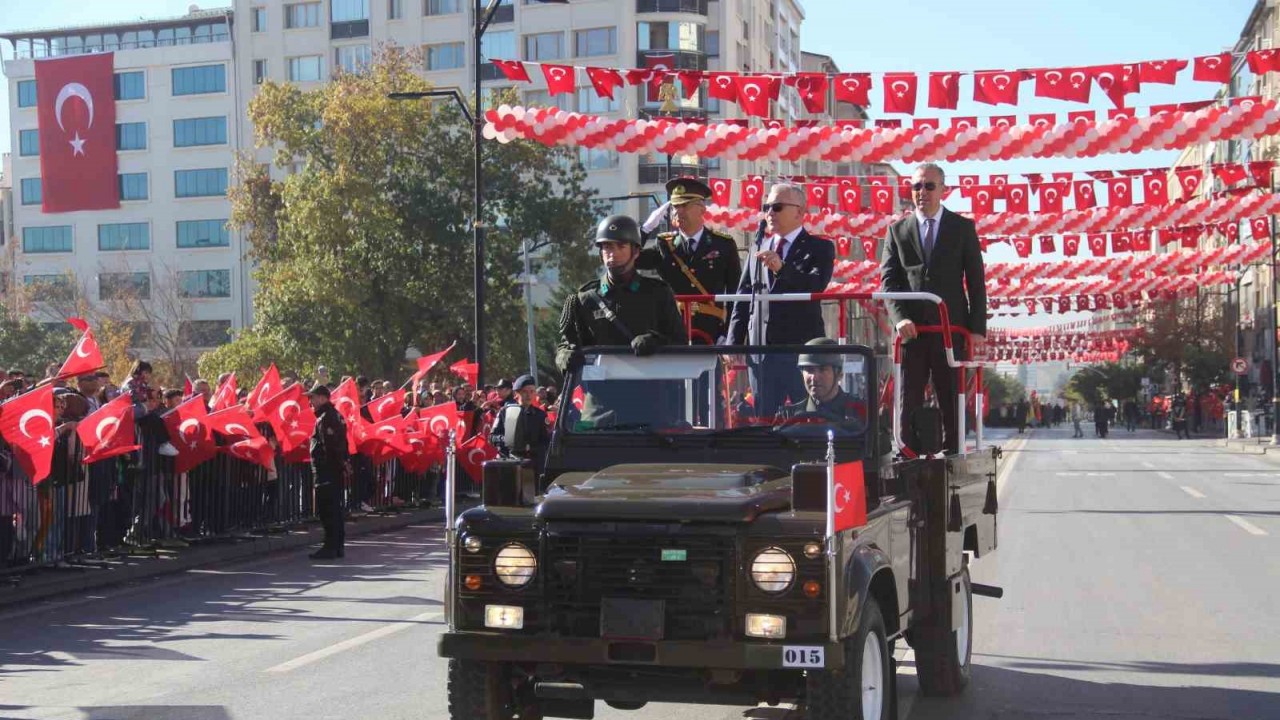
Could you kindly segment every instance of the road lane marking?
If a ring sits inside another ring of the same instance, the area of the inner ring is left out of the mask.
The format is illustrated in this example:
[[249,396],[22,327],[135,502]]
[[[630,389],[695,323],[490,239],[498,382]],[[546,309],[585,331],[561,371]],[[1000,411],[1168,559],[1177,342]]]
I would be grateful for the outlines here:
[[430,611],[402,620],[396,621],[391,624],[298,657],[267,669],[267,673],[285,673],[324,659],[339,653],[388,636],[413,627],[418,623],[441,619],[444,615],[439,611]]
[[1180,486],[1181,490],[1182,490],[1194,498],[1201,499],[1207,497],[1194,488],[1187,486]]
[[1155,465],[1147,461],[1142,461],[1141,464],[1145,467],[1150,469],[1154,469]]
[[1280,477],[1280,473],[1270,472],[1223,472],[1224,477],[1242,477],[1246,478],[1259,477]]
[[1160,471],[1156,473],[1162,478],[1168,480],[1173,480],[1174,478],[1171,474],[1165,471]]
[[1009,478],[1012,474],[1012,470],[1021,454],[1012,454],[1016,451],[1021,451],[1028,442],[1029,436],[1023,436],[1009,442],[1009,446],[1005,448],[1006,454],[1002,457],[1007,460],[998,472],[996,481],[997,487],[997,502],[1002,497]]
[[1244,519],[1237,516],[1228,514],[1223,516],[1249,533],[1256,536],[1266,536],[1268,533],[1255,525]]
[[1071,472],[1061,471],[1054,474],[1060,477],[1111,477],[1116,475],[1116,473],[1108,472],[1090,472],[1070,471]]

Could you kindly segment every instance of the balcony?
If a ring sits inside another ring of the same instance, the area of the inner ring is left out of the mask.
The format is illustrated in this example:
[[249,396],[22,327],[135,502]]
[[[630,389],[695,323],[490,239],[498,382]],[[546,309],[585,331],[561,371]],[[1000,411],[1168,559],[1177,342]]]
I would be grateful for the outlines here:
[[362,20],[358,20],[335,22],[331,23],[331,39],[337,40],[364,37],[369,36],[369,22],[366,18]]
[[636,67],[641,68],[646,68],[646,56],[653,55],[673,55],[673,68],[677,70],[694,70],[705,71],[707,67],[707,55],[702,52],[683,50],[670,50],[654,48],[637,52]]
[[642,163],[638,164],[638,183],[643,184],[664,184],[673,178],[690,176],[701,177],[707,177],[707,169],[705,165],[699,164],[672,163],[669,167],[665,162],[657,163]]
[[685,13],[706,16],[708,12],[708,0],[636,0],[636,13]]

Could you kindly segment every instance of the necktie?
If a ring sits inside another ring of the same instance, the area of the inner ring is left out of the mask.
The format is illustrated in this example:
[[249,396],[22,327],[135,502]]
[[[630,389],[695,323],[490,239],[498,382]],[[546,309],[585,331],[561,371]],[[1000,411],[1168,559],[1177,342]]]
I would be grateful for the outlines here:
[[681,243],[683,252],[686,259],[691,259],[696,251],[696,239],[688,237],[682,236]]
[[786,259],[784,254],[787,243],[786,237],[780,236],[776,238],[774,251],[778,254],[781,259]]
[[923,247],[926,265],[929,261],[935,246],[934,221],[932,218],[925,219],[925,235]]

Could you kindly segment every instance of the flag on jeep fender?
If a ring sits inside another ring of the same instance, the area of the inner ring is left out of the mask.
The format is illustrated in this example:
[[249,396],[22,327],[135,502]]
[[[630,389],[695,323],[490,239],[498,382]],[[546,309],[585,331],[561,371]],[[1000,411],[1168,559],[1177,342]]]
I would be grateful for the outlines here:
[[866,524],[867,514],[863,469],[861,461],[856,461],[834,465],[834,502],[831,511],[834,516],[833,528],[836,533],[852,528],[860,527]]

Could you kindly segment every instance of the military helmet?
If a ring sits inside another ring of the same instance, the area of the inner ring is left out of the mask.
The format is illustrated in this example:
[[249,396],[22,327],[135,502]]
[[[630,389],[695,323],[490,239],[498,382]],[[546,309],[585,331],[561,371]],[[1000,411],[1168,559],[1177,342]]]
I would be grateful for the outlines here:
[[608,216],[597,225],[595,236],[595,243],[598,247],[599,243],[611,241],[628,243],[638,246],[642,245],[640,229],[638,223],[629,216],[619,214]]
[[837,341],[830,338],[822,337],[813,339],[805,343],[806,347],[812,346],[816,349],[798,355],[797,366],[801,368],[808,367],[832,366],[838,369],[843,368],[843,354],[839,352],[822,352],[817,350],[818,347],[835,346],[840,345]]

